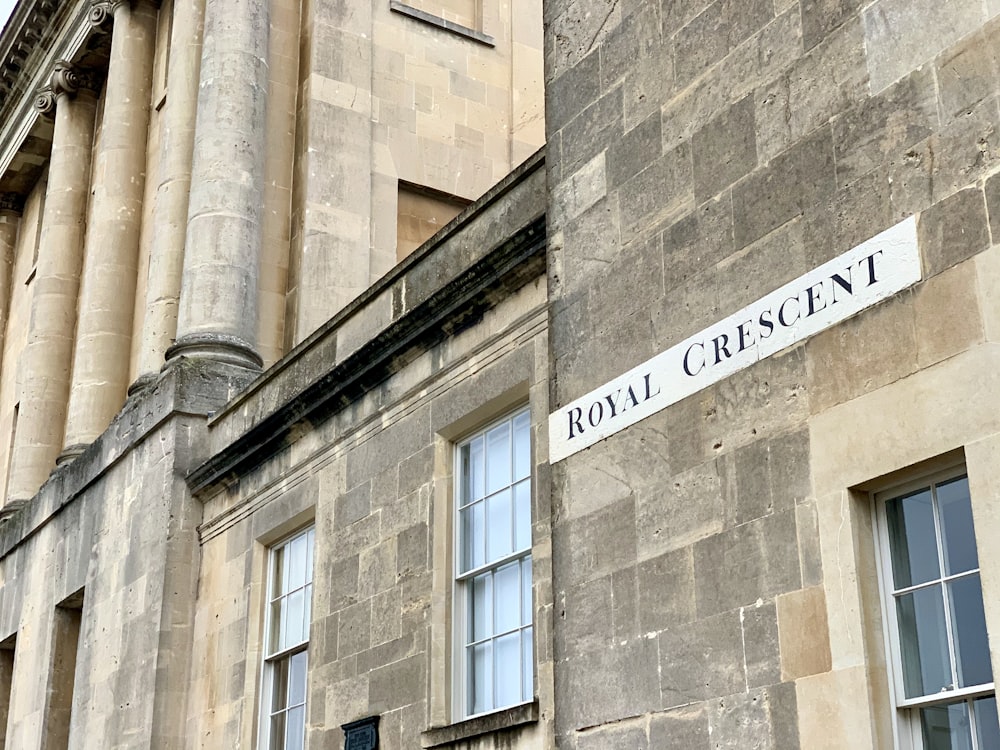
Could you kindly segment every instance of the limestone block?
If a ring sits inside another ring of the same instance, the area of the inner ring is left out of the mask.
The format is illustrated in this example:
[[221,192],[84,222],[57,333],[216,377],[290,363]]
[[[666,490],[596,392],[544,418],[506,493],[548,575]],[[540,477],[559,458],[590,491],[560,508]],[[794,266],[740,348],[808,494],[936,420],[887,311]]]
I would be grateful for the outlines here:
[[[807,354],[809,403],[814,414],[905,377],[917,369],[917,349],[915,319],[910,292],[904,293],[874,307],[832,329],[822,332],[807,342],[805,348]],[[851,362],[851,368],[841,366],[845,362]]]
[[993,172],[1000,163],[1000,135],[998,131],[1000,116],[997,97],[990,97],[967,114],[944,126],[935,134],[915,145],[904,154],[890,162],[893,210],[894,215],[901,216],[921,211]]
[[605,158],[606,152],[602,151],[589,162],[584,165],[567,179],[553,189],[552,197],[553,203],[553,227],[556,229],[564,223],[570,222],[607,195],[606,163]]
[[937,129],[938,117],[936,96],[937,92],[933,72],[929,67],[912,72],[883,91],[865,99],[836,118],[833,123],[834,143],[838,185],[845,186],[876,168],[888,158],[898,159],[908,148],[931,135]]
[[786,511],[761,518],[697,542],[694,547],[694,562],[697,611],[699,617],[706,617],[738,607],[752,604],[761,598],[765,599],[799,588],[801,580],[798,559],[794,511]]
[[1000,340],[1000,309],[996,295],[992,294],[993,285],[1000,282],[1000,252],[994,247],[977,255],[975,261],[978,284],[978,300],[983,322],[986,340],[995,341]]
[[878,92],[930,59],[939,52],[974,30],[983,20],[983,4],[977,0],[955,0],[946,5],[930,0],[905,1],[901,0],[879,0],[867,8],[862,15],[865,31],[865,44],[872,91]]
[[831,664],[826,598],[822,587],[815,586],[779,596],[776,600],[777,606],[777,619],[780,637],[781,679],[785,681],[795,680],[802,677],[829,671]]
[[660,749],[687,748],[694,750],[704,750],[710,747],[710,736],[708,714],[709,702],[704,702],[652,714],[649,726],[649,738],[650,748]]
[[918,237],[923,263],[923,276],[928,278],[986,249],[990,244],[986,205],[983,193],[979,188],[969,188],[946,198],[922,213],[918,225]]
[[855,667],[801,679],[795,683],[799,723],[799,735],[801,746],[813,750],[840,750],[847,747],[860,750],[880,748],[872,731],[872,724],[867,721],[858,721],[858,716],[870,716],[871,706],[864,667]]
[[915,323],[918,333],[918,367],[926,367],[970,347],[983,340],[983,325],[978,303],[976,264],[965,262],[934,277],[919,286],[914,295]]
[[618,3],[601,0],[593,7],[584,7],[566,0],[560,0],[544,7],[545,17],[548,23],[557,25],[560,29],[560,35],[549,34],[545,36],[547,68],[546,76],[550,79],[560,74],[566,69],[576,64],[596,47],[621,22],[622,10]]
[[673,290],[686,282],[689,278],[729,256],[734,250],[734,232],[731,194],[724,193],[715,199],[707,201],[668,227],[663,234],[663,260],[666,290]]
[[569,176],[624,134],[622,95],[620,87],[603,96],[580,113],[562,129],[563,138],[575,144],[572,153],[567,153],[561,165],[562,173]]
[[682,472],[673,471],[672,475],[663,479],[660,491],[641,492],[637,499],[637,551],[639,560],[645,560],[670,551],[686,547],[723,529],[725,515],[721,482],[716,461],[711,461]]
[[422,702],[425,695],[426,685],[426,655],[420,654],[381,667],[369,673],[370,687],[368,709],[370,713],[381,713],[390,708]]
[[691,621],[695,616],[694,557],[690,546],[642,562],[635,568],[638,587],[638,609],[640,633],[647,634],[663,631]]
[[806,51],[811,49],[825,38],[830,33],[859,11],[864,4],[862,0],[803,0],[801,13],[803,20],[803,46]]
[[[658,673],[660,666],[657,656],[657,643],[655,639],[639,638],[610,648],[575,655],[561,663],[562,679],[556,682],[556,704],[564,708],[555,714],[556,734],[638,715],[659,708],[660,692]],[[596,674],[604,675],[604,679],[594,681]]]
[[[553,556],[574,572],[574,581],[584,583],[630,565],[635,559],[635,505],[633,497],[627,496],[599,510],[573,519],[553,528]],[[605,544],[609,538],[617,539],[614,545]]]
[[558,624],[554,631],[555,658],[560,661],[580,654],[594,653],[611,647],[615,644],[613,622],[613,596],[612,575],[603,577],[569,587],[557,596],[556,603],[559,611]]
[[795,506],[799,557],[803,586],[810,586],[822,583],[823,577],[822,559],[816,505],[814,499]]
[[675,69],[676,85],[681,88],[714,64],[771,21],[774,15],[773,4],[767,0],[754,0],[739,2],[728,0],[717,0],[675,33],[674,40],[676,50]]
[[611,586],[612,636],[615,642],[621,642],[637,637],[642,634],[639,625],[639,600],[637,588],[637,570],[635,566],[617,571],[611,575]]
[[724,696],[746,691],[746,681],[740,611],[734,610],[672,627],[658,636],[660,659],[660,684],[663,708],[671,708],[719,696]]
[[[608,37],[602,46],[602,78],[605,88],[610,88],[612,76],[626,74],[623,83],[623,96],[626,128],[630,129],[649,116],[659,113],[662,104],[670,99],[675,91],[675,58],[673,41],[659,35],[659,3],[647,2],[639,11],[629,16]],[[630,63],[641,58],[645,63],[639,67]]]
[[725,189],[756,168],[757,164],[753,98],[748,95],[716,117],[692,136],[692,151],[695,199],[700,204]]
[[678,93],[662,107],[664,148],[668,149],[689,138],[696,130],[729,105],[755,90],[764,81],[772,80],[776,74],[793,64],[801,56],[801,22],[797,5],[779,16],[726,57],[706,75]]
[[693,207],[692,149],[686,144],[682,144],[652,161],[648,167],[618,188],[621,216],[621,238],[624,245],[678,218]]
[[577,735],[576,750],[645,750],[649,748],[646,723],[644,719],[633,719],[581,732]]
[[835,192],[835,177],[832,135],[829,127],[823,127],[739,183],[733,190],[733,205],[736,247],[740,248],[754,241],[813,206],[828,201]]
[[805,224],[803,231],[808,268],[814,268],[840,255],[894,224],[891,203],[891,187],[887,164],[883,164],[849,185],[839,188],[828,203],[821,203],[805,213]]
[[662,146],[661,117],[657,111],[627,131],[621,139],[611,143],[607,152],[608,187],[614,188],[624,183],[647,167],[651,161],[660,155]]
[[937,72],[939,104],[942,120],[947,122],[963,115],[984,100],[997,92],[997,76],[1000,71],[1000,62],[998,58],[997,41],[1000,25],[992,21],[984,29],[967,37],[943,52],[934,63]]
[[758,602],[754,606],[742,608],[741,612],[747,687],[752,690],[759,687],[775,685],[781,681],[779,638],[779,626],[775,604],[771,602]]

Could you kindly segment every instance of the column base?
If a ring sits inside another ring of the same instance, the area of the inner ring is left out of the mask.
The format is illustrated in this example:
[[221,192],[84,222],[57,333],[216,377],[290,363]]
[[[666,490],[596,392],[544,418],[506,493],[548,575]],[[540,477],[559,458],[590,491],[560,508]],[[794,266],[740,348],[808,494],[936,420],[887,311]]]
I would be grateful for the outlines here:
[[127,389],[127,397],[130,398],[139,393],[144,391],[154,384],[159,379],[159,372],[148,372],[139,376]]
[[173,360],[180,357],[199,358],[206,359],[256,370],[262,369],[263,360],[250,343],[238,337],[217,333],[197,333],[182,335],[166,352],[166,360],[168,364]]
[[56,466],[59,467],[72,462],[84,452],[89,446],[88,444],[76,443],[65,447],[56,459]]

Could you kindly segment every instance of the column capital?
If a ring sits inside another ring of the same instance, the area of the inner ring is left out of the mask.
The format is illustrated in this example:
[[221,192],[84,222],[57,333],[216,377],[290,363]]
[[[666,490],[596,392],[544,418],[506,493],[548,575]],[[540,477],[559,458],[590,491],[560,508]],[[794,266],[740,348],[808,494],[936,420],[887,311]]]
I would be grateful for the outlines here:
[[22,213],[24,205],[24,197],[14,192],[4,192],[0,194],[0,212],[13,212],[18,214]]
[[114,15],[117,8],[128,3],[128,0],[91,0],[91,7],[88,15],[88,19],[92,26],[100,33],[105,33],[109,31],[112,25]]
[[58,97],[62,95],[73,96],[80,90],[87,90],[95,93],[99,90],[100,80],[94,71],[83,69],[65,60],[60,60],[55,63],[47,85],[37,91],[33,105],[35,110],[46,116],[50,116],[54,113]]

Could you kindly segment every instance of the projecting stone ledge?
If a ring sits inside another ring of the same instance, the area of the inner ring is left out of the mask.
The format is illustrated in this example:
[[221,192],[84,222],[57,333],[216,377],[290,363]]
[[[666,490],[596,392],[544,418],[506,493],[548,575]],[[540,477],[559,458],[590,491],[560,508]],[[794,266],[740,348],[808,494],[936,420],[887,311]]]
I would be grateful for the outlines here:
[[[40,529],[56,515],[75,503],[132,451],[175,418],[195,418],[202,420],[219,408],[250,383],[259,373],[254,370],[201,359],[194,360],[181,357],[172,362],[153,384],[130,399],[102,435],[78,454],[73,461],[56,468],[33,499],[9,501],[0,511],[0,557],[4,556]],[[192,438],[196,449],[171,456],[175,472],[182,475],[205,458],[204,442],[198,434]]]

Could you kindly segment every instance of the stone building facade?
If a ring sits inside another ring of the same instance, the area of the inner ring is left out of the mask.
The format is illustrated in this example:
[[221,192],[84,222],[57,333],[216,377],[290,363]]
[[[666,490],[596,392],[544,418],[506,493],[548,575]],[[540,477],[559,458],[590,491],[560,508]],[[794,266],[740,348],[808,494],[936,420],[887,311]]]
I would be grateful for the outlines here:
[[980,0],[681,0],[551,0],[533,9],[494,0],[372,4],[141,0],[113,5],[21,3],[0,38],[2,131],[0,444],[6,486],[0,538],[0,723],[4,748],[210,748],[341,747],[428,748],[971,750],[1000,747],[993,674],[1000,661],[1000,562],[990,541],[999,534],[1000,420],[993,405],[1000,362],[999,256],[991,235],[1000,225],[1000,5]]

